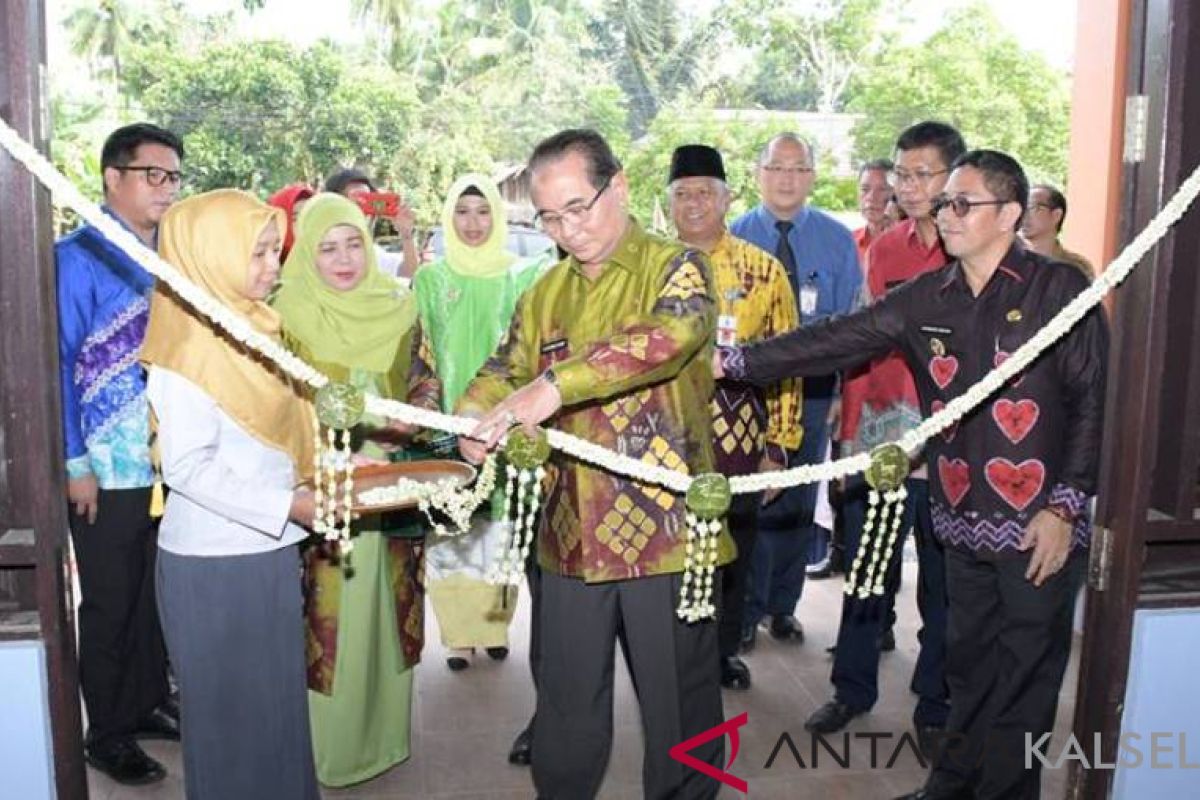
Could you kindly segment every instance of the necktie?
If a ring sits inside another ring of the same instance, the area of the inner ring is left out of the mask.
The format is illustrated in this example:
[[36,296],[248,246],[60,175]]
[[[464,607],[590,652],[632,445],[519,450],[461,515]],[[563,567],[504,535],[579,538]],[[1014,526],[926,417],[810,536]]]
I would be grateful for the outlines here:
[[774,254],[784,267],[794,292],[798,292],[798,284],[796,274],[796,266],[795,257],[789,241],[789,234],[795,223],[789,220],[779,220],[774,224],[780,235],[780,240]]

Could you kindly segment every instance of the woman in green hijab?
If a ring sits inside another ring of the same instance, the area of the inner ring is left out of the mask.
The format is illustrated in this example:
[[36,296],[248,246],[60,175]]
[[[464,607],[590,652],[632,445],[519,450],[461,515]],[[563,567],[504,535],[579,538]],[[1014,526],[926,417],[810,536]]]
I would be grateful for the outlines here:
[[[344,786],[372,778],[408,757],[413,675],[423,644],[423,541],[403,534],[420,533],[419,525],[411,521],[407,529],[391,530],[380,515],[368,515],[354,524],[355,546],[348,564],[339,561],[323,542],[308,545],[304,559],[310,713],[318,779],[327,786]],[[280,288],[272,304],[283,318],[284,338],[296,353],[334,380],[349,382],[369,393],[438,410],[440,387],[425,357],[413,294],[378,269],[367,223],[356,204],[338,195],[320,193],[307,204],[296,224],[296,242],[283,267]],[[353,432],[356,462],[402,458],[407,429],[368,416]]]
[[[484,175],[464,175],[451,187],[442,214],[442,228],[445,239],[445,256],[419,269],[413,280],[422,325],[432,345],[437,373],[443,387],[442,406],[448,413],[499,342],[510,322],[518,298],[551,262],[546,258],[522,262],[506,250],[507,228],[504,205],[494,184]],[[504,532],[504,504],[493,497],[492,514],[478,514],[469,533],[450,539],[431,541],[427,559],[427,587],[444,645],[452,652],[446,661],[453,671],[468,667],[475,648],[484,648],[493,659],[507,656],[508,633],[516,598],[515,591],[491,584],[485,579]]]

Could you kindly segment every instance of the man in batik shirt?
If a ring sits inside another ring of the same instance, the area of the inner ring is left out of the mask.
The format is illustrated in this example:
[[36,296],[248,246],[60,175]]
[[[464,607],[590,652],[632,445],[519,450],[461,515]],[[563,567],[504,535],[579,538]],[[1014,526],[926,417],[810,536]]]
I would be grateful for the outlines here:
[[[950,429],[926,442],[933,529],[945,547],[948,614],[945,670],[951,702],[944,739],[925,787],[899,800],[961,800],[965,798],[1038,798],[1039,760],[1027,761],[1026,744],[1052,731],[1058,696],[1071,647],[1073,607],[1090,536],[1086,499],[1095,489],[1102,432],[1108,338],[1103,312],[1095,309],[1028,368]],[[721,356],[724,374],[763,383],[789,376],[846,368],[897,348],[912,370],[923,415],[965,392],[1027,342],[1089,284],[1077,269],[1026,250],[1015,236],[1029,197],[1024,171],[1011,156],[978,149],[956,159],[943,193],[933,200],[933,212],[950,264],[914,277],[862,311]]]
[[[669,176],[670,211],[680,241],[706,253],[713,272],[718,313],[718,343],[724,345],[747,343],[787,332],[799,324],[795,298],[782,265],[765,251],[728,233],[725,221],[731,201],[721,154],[707,145],[692,144],[679,147],[674,151]],[[799,387],[797,381],[787,380],[766,390],[745,382],[719,381],[712,403],[715,459],[718,471],[728,476],[782,469],[787,462],[787,449],[796,450],[801,440]],[[737,559],[723,571],[718,641],[721,661],[721,683],[725,688],[748,689],[751,684],[750,669],[737,654],[740,642],[748,572],[755,543],[759,505],[765,499],[759,494],[736,495],[727,518],[738,552]]]
[[[713,470],[709,402],[714,390],[710,358],[715,322],[710,275],[702,254],[648,234],[627,214],[628,186],[620,164],[602,137],[590,130],[566,130],[540,143],[530,158],[531,193],[541,226],[569,255],[523,294],[505,339],[474,380],[458,405],[460,413],[485,415],[471,437],[459,439],[463,456],[477,463],[513,424],[530,428],[552,418],[554,427],[644,462],[696,474]],[[539,797],[588,799],[598,794],[611,748],[614,650],[620,632],[641,706],[645,745],[644,792],[648,797],[716,797],[719,782],[669,758],[669,748],[722,722],[715,621],[684,623],[676,614],[685,554],[686,526],[684,498],[556,452],[551,458],[539,533],[541,658],[531,766]],[[724,744],[717,738],[690,753],[720,769]],[[722,532],[717,562],[727,564],[735,554],[731,538]]]

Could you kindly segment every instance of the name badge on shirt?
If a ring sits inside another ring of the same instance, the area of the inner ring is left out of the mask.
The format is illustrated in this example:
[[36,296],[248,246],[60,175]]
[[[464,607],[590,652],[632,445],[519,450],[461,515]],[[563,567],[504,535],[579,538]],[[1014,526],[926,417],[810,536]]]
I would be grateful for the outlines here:
[[720,315],[718,318],[717,335],[717,343],[719,346],[730,347],[737,345],[737,318],[733,315]]
[[806,282],[799,288],[799,309],[802,316],[810,316],[816,314],[819,295],[819,291],[817,285],[811,282]]

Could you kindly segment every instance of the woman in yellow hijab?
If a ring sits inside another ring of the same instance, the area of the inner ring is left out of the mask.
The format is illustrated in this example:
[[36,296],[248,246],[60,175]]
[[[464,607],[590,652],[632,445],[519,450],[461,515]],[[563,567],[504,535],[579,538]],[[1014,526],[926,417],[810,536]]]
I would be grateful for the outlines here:
[[[268,797],[318,799],[308,724],[298,549],[314,514],[312,493],[296,487],[312,467],[313,412],[301,391],[273,366],[219,330],[160,283],[155,291],[141,357],[148,369],[147,394],[155,418],[162,475],[171,490],[160,527],[157,577],[160,617],[180,693],[185,782],[189,800],[257,800]],[[285,213],[237,190],[218,190],[180,201],[164,215],[159,230],[159,253],[193,282],[268,336],[279,336],[281,318],[264,302],[278,276]]]
[[[443,410],[452,412],[454,405],[508,328],[518,298],[549,264],[550,259],[520,260],[508,250],[505,206],[494,183],[484,175],[469,174],[456,181],[449,190],[442,214],[445,256],[419,269],[413,280],[422,325],[432,343],[438,376],[443,383]],[[516,600],[516,591],[488,583],[485,576],[497,553],[505,525],[502,490],[493,501],[494,515],[479,514],[468,534],[431,542],[428,557],[428,591],[444,645],[451,651],[446,663],[455,672],[468,667],[475,648],[485,649],[490,657],[502,660],[508,653],[508,631]]]
[[[413,672],[423,645],[423,543],[419,521],[414,514],[393,519],[370,514],[354,523],[355,546],[348,567],[321,543],[309,544],[304,553],[310,711],[318,779],[327,786],[344,786],[369,779],[409,757]],[[356,205],[338,194],[319,194],[309,202],[296,223],[296,241],[283,268],[282,283],[273,305],[283,318],[285,340],[299,355],[334,380],[352,383],[370,395],[402,400],[437,411],[440,388],[423,352],[413,295],[378,269],[366,219]],[[376,461],[405,457],[406,430],[369,417],[354,430],[355,460]]]

